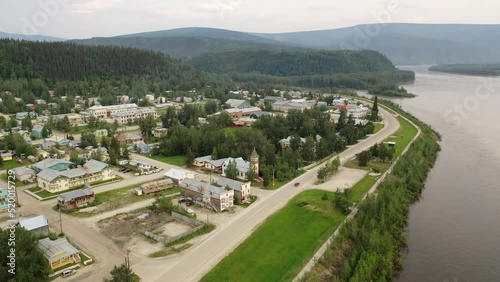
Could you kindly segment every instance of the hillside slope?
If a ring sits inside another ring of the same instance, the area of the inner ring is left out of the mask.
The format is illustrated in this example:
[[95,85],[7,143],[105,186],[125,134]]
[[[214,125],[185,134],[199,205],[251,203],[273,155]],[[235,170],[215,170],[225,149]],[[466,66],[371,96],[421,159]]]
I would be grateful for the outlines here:
[[445,63],[473,63],[500,62],[500,50],[496,47],[500,45],[500,25],[437,24],[412,24],[391,23],[387,24],[373,24],[326,30],[269,34],[252,34],[262,37],[279,41],[290,44],[299,44],[315,48],[336,50],[341,49],[368,49],[378,51],[386,55],[396,64],[422,64]]

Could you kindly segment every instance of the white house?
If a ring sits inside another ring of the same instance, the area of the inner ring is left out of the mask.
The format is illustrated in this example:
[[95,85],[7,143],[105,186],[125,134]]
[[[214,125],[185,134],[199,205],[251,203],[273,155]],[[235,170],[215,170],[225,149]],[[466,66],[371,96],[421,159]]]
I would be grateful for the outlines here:
[[165,179],[166,178],[170,178],[176,184],[180,184],[186,179],[194,179],[196,175],[196,173],[187,170],[175,168],[173,168],[169,170],[164,174]]

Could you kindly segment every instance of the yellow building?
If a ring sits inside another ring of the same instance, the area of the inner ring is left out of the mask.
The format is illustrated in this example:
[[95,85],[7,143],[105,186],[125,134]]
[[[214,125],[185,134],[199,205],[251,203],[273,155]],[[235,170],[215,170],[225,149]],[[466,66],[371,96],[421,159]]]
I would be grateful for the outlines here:
[[38,247],[43,253],[48,262],[50,267],[52,270],[60,268],[69,264],[79,263],[80,261],[79,251],[68,242],[66,238],[61,238],[53,241],[48,238],[45,238],[38,241]]

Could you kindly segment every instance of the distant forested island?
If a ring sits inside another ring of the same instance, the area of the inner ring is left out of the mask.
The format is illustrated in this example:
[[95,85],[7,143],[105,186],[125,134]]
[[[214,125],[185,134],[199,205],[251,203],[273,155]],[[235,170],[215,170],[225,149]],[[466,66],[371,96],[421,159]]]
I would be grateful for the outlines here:
[[368,92],[371,94],[380,96],[393,97],[402,97],[411,98],[416,96],[415,94],[411,93],[410,93],[405,89],[402,87],[398,87],[397,85],[391,84],[387,84],[383,85],[378,85],[369,89]]
[[447,64],[443,65],[434,65],[429,68],[430,71],[443,72],[456,74],[469,75],[492,76],[500,76],[500,64]]

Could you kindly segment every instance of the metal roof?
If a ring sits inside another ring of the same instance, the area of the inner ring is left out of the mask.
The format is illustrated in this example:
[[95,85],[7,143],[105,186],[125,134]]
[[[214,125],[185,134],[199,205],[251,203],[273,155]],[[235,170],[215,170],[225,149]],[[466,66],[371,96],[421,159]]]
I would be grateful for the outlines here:
[[41,227],[47,226],[49,225],[48,222],[47,218],[43,215],[39,215],[39,216],[34,217],[20,221],[19,222],[18,224],[22,227],[29,231],[37,229]]
[[84,189],[61,194],[58,196],[58,200],[61,200],[66,202],[78,198],[82,197],[89,196],[93,195],[95,193],[89,188],[84,188]]
[[55,261],[68,256],[74,255],[80,252],[68,242],[66,238],[60,238],[53,241],[49,238],[45,238],[38,241],[38,247],[43,253],[45,258],[50,261]]

